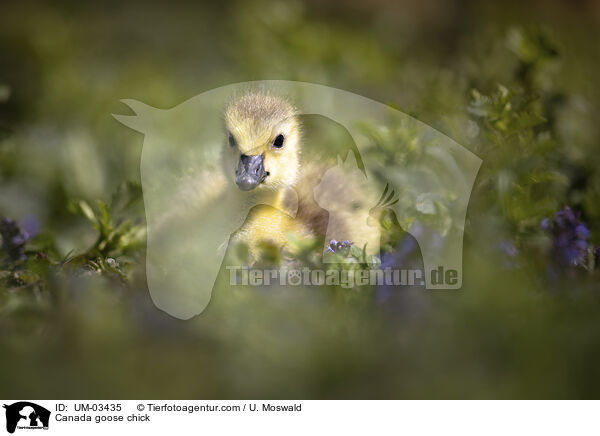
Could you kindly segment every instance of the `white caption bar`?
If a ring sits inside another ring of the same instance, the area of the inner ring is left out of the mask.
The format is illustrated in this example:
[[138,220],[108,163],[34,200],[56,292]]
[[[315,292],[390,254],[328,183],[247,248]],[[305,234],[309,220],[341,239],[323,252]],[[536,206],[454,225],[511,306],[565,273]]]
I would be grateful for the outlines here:
[[57,401],[35,400],[3,400],[0,434],[39,435],[35,430],[44,430],[42,435],[104,435],[112,433],[161,434],[168,432],[204,431],[210,434],[280,435],[284,433],[293,435],[322,434],[356,434],[461,435],[482,435],[530,434],[561,435],[567,434],[588,435],[599,435],[597,417],[598,401],[336,401],[274,401],[258,400],[222,401]]

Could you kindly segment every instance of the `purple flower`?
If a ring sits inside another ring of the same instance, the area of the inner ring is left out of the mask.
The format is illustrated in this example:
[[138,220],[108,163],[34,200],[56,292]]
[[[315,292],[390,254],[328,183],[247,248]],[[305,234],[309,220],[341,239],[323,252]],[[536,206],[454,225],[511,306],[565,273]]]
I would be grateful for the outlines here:
[[40,230],[40,223],[37,217],[33,215],[26,215],[20,219],[20,226],[23,230],[25,232],[30,236],[30,238],[34,237],[39,234]]
[[401,241],[398,246],[396,250],[390,253],[382,253],[382,259],[381,268],[383,269],[388,268],[396,268],[407,267],[405,264],[406,259],[418,248],[416,240],[413,236],[407,234]]
[[501,240],[503,241],[499,242],[497,246],[499,250],[507,256],[507,257],[512,258],[516,257],[518,254],[518,250],[514,243],[512,241],[508,240]]
[[500,252],[503,259],[503,264],[505,268],[509,269],[513,269],[517,268],[518,264],[517,259],[519,251],[516,245],[510,240],[501,240],[496,246],[497,250]]
[[589,230],[585,225],[586,224],[581,224],[576,227],[575,232],[577,236],[580,240],[586,240],[588,239],[590,235],[590,231]]
[[24,246],[29,237],[28,232],[22,231],[14,220],[7,218],[5,218],[0,221],[0,236],[1,240],[0,245],[1,249],[7,253],[12,262],[25,260],[26,257],[24,253]]
[[344,253],[354,244],[347,240],[343,242],[339,242],[335,240],[331,240],[328,247],[327,251],[329,251],[333,253]]
[[[375,287],[375,297],[378,303],[384,304],[385,309],[390,312],[405,319],[415,319],[422,315],[428,308],[429,304],[429,298],[427,293],[422,292],[423,286],[419,285],[409,286],[411,285],[399,286],[384,283]],[[380,268],[383,270],[390,268],[394,270],[419,270],[424,271],[424,267],[418,243],[412,233],[406,233],[394,251],[390,253],[382,253],[381,264]]]
[[585,223],[579,220],[579,216],[570,207],[566,206],[561,210],[556,212],[552,220],[547,218],[542,221],[541,226],[545,231],[549,232],[552,238],[552,250],[555,260],[560,264],[566,266],[584,266],[586,263],[590,232]]
[[552,221],[548,218],[544,218],[541,222],[540,227],[541,225],[542,230],[547,231],[551,230],[552,226]]

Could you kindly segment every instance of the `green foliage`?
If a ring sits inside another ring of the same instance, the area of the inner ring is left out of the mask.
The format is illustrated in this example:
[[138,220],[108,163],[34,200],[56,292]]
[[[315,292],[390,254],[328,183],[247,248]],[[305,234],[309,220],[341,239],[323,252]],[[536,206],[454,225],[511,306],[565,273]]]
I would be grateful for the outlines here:
[[538,225],[542,218],[550,215],[559,208],[564,199],[569,180],[562,172],[556,154],[557,144],[551,132],[545,128],[546,121],[540,101],[518,91],[510,91],[505,87],[500,85],[492,95],[484,95],[476,90],[472,90],[472,98],[467,110],[478,121],[481,142],[478,150],[485,162],[482,169],[478,188],[496,191],[488,199],[490,207],[500,207],[502,213],[513,225],[515,229],[529,228]]
[[141,187],[135,183],[123,183],[113,196],[110,206],[102,201],[97,201],[97,206],[94,210],[86,201],[82,200],[70,204],[70,209],[84,217],[98,233],[97,241],[86,252],[67,257],[63,264],[76,268],[85,267],[90,271],[100,274],[107,274],[126,280],[133,263],[139,260],[139,251],[144,248],[146,233],[146,228],[139,215],[136,219],[126,218],[141,200]]

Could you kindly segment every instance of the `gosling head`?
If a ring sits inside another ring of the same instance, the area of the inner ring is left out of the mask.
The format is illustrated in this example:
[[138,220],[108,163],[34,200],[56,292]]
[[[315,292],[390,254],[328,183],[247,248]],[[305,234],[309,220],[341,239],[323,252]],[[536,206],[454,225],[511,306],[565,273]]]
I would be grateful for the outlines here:
[[293,186],[298,178],[299,168],[300,128],[297,112],[290,104],[281,98],[266,94],[252,93],[241,97],[228,106],[225,112],[226,137],[224,147],[224,161],[226,173],[233,176],[236,184],[242,191],[261,190],[275,190],[283,186]]

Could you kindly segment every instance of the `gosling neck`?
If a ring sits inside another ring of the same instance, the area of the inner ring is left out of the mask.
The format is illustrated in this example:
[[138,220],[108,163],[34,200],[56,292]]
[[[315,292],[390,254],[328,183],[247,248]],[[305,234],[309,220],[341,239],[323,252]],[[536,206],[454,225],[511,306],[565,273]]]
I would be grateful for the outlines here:
[[243,192],[237,189],[236,189],[239,200],[239,204],[243,204],[247,208],[251,208],[257,205],[262,204],[268,205],[285,213],[295,218],[298,207],[298,196],[295,190],[292,186],[284,186],[276,190],[263,190],[255,192]]

